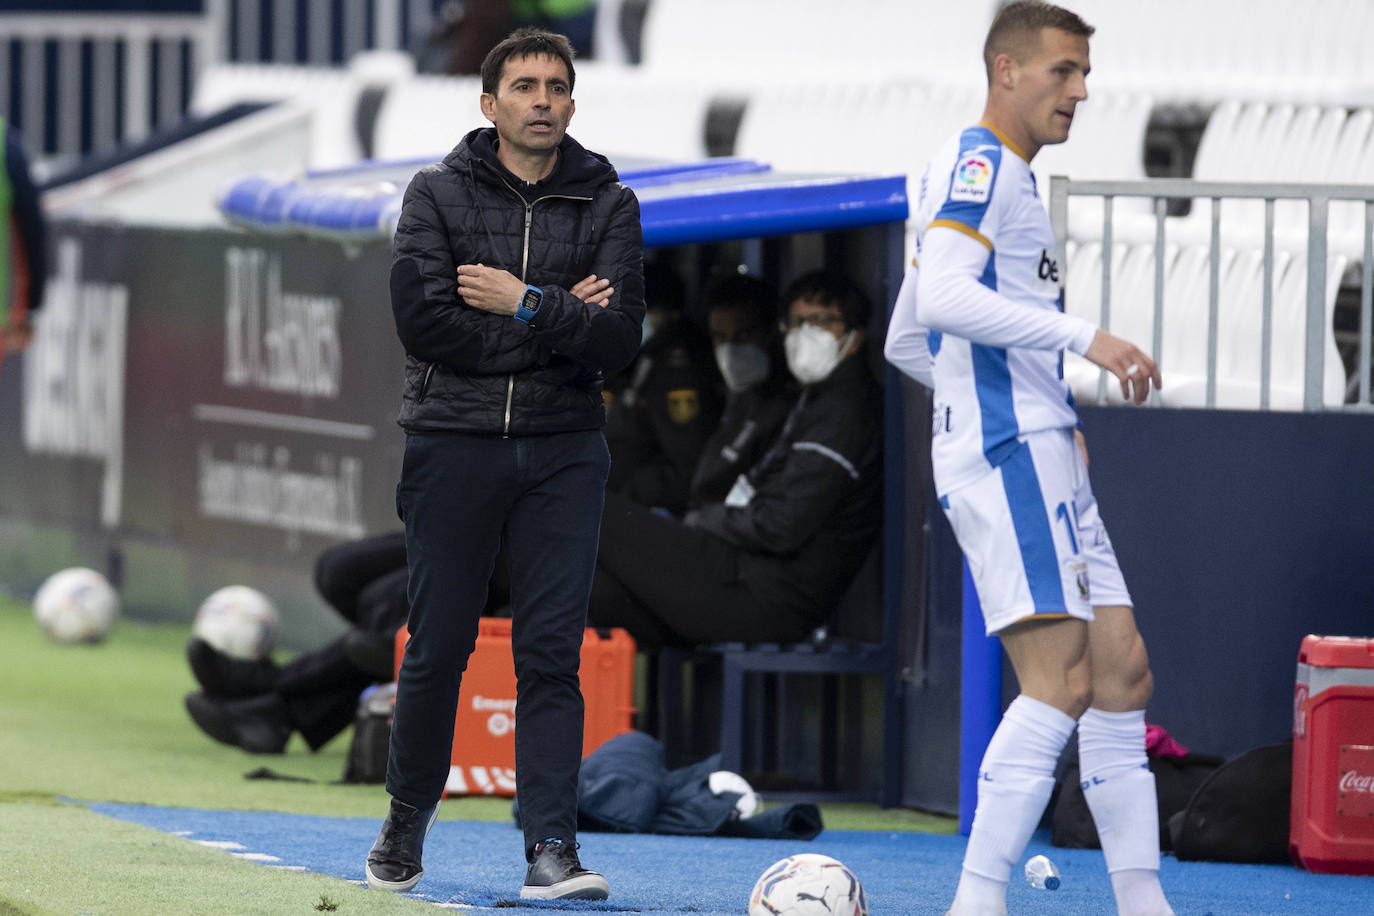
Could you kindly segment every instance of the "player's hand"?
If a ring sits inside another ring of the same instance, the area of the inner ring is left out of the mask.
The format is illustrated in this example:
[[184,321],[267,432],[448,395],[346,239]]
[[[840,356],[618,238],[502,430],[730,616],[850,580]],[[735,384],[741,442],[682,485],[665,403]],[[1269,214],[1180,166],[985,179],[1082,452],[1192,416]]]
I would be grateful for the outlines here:
[[508,271],[475,264],[471,265],[460,265],[457,269],[457,279],[458,293],[465,303],[474,308],[501,315],[512,316],[517,311],[526,287],[524,283]]
[[572,287],[569,291],[572,295],[588,304],[593,304],[603,308],[607,306],[614,289],[610,284],[609,279],[599,278],[592,274]]
[[1157,390],[1163,386],[1158,366],[1152,358],[1130,342],[1099,329],[1084,357],[1115,375],[1120,382],[1123,398],[1138,405],[1143,404],[1149,394],[1151,382]]

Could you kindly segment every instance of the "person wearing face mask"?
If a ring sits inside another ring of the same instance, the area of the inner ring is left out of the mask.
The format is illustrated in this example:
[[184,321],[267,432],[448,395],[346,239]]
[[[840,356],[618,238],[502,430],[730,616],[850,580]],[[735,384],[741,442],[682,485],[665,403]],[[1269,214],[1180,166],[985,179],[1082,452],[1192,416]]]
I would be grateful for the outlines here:
[[634,362],[625,371],[609,379],[604,394],[607,404],[606,437],[612,460],[607,488],[642,504],[679,514],[686,509],[693,472],[706,442],[720,421],[723,398],[721,381],[706,334],[684,314],[686,299],[684,283],[669,265],[661,262],[645,263],[646,313],[641,349]]
[[758,458],[736,477],[724,497],[694,507],[679,521],[658,516],[619,495],[607,494],[589,616],[593,625],[626,627],[641,648],[726,641],[785,642],[803,639],[826,620],[867,554],[879,530],[881,507],[881,397],[863,356],[871,304],[851,280],[819,270],[798,278],[784,294],[787,366],[802,379],[800,394]]
[[755,464],[778,433],[798,394],[797,383],[787,370],[778,323],[778,292],[773,285],[754,276],[735,274],[715,284],[707,294],[708,324],[716,364],[726,387],[726,403],[719,424],[702,451],[692,479],[689,500],[690,507],[723,501],[737,478]]

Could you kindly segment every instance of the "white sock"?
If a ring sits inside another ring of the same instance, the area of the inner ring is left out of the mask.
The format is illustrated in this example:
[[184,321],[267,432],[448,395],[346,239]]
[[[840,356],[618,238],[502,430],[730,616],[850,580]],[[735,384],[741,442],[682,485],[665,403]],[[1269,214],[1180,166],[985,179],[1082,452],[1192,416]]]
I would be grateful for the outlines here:
[[954,916],[1005,912],[1005,893],[1010,876],[1041,817],[1054,785],[1054,772],[1057,760],[1075,725],[1073,718],[1049,705],[1023,695],[1017,697],[1007,709],[988,746],[980,768],[978,801],[963,864],[963,872],[951,911]]
[[1138,869],[1124,869],[1110,874],[1119,916],[1175,916],[1163,893],[1159,880],[1158,870]]
[[1120,916],[1161,916],[1172,914],[1159,882],[1159,826],[1156,787],[1145,753],[1145,723],[1143,710],[1118,714],[1090,708],[1079,720],[1079,757],[1082,786],[1102,845]]

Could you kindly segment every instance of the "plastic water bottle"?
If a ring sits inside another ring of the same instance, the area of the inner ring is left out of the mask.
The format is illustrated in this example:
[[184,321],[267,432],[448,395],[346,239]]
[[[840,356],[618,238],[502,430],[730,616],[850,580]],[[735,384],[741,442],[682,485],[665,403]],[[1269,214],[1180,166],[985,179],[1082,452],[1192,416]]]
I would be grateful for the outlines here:
[[1025,876],[1031,887],[1041,890],[1057,890],[1061,883],[1060,872],[1053,862],[1044,855],[1036,855],[1027,861],[1025,868]]

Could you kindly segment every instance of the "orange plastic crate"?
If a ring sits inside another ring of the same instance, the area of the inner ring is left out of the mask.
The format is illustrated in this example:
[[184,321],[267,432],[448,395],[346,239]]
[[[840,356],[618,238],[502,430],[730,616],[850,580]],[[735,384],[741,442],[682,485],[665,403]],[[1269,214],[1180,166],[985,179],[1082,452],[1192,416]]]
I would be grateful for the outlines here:
[[[516,682],[510,641],[511,619],[483,617],[480,621],[477,642],[462,681],[446,795],[515,795],[515,754],[514,747]],[[611,738],[631,730],[634,712],[633,685],[635,642],[625,629],[586,629],[581,654],[580,680],[585,702],[583,757]],[[409,633],[403,626],[396,635],[395,663],[398,673]]]

